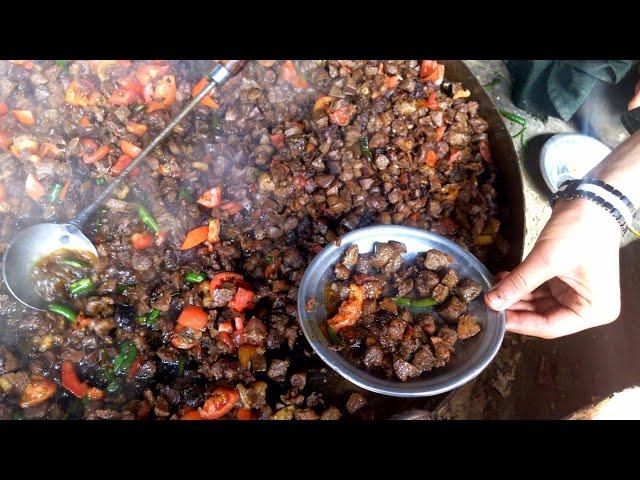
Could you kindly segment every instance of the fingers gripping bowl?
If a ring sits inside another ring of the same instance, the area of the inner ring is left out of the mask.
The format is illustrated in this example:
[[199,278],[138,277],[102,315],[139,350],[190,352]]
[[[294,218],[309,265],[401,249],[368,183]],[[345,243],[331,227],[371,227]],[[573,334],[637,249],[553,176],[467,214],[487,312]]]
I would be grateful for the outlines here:
[[418,254],[435,249],[450,255],[454,260],[452,266],[462,278],[468,278],[480,284],[485,292],[494,284],[493,277],[479,260],[450,240],[427,231],[410,227],[391,225],[379,225],[355,230],[342,237],[339,245],[333,244],[326,247],[316,256],[307,269],[301,282],[298,297],[298,312],[303,333],[318,355],[337,373],[358,386],[377,393],[401,397],[433,396],[455,389],[476,377],[494,358],[503,340],[505,328],[505,317],[503,312],[497,312],[487,309],[480,298],[469,305],[469,313],[475,316],[482,330],[474,337],[456,345],[455,353],[446,367],[436,369],[410,382],[381,378],[352,364],[333,348],[322,327],[328,316],[325,294],[325,286],[334,279],[334,267],[350,246],[356,244],[360,253],[371,252],[376,243],[394,241],[403,243],[408,251],[403,255],[404,261],[412,261]]

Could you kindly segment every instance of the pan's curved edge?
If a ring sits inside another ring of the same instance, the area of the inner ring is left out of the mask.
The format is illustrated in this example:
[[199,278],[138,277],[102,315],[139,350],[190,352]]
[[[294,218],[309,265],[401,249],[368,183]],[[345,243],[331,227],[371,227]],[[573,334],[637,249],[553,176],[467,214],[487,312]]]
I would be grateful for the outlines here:
[[[488,132],[494,160],[500,173],[498,176],[499,188],[503,201],[503,205],[508,206],[509,212],[504,223],[506,237],[511,247],[507,255],[500,265],[501,269],[511,270],[522,261],[524,250],[524,243],[526,231],[525,220],[525,204],[523,171],[511,137],[498,110],[484,88],[462,60],[437,60],[445,66],[445,76],[446,80],[461,82],[471,93],[471,99],[478,101],[480,115],[488,121],[490,127]],[[505,205],[504,199],[508,199],[509,204]]]

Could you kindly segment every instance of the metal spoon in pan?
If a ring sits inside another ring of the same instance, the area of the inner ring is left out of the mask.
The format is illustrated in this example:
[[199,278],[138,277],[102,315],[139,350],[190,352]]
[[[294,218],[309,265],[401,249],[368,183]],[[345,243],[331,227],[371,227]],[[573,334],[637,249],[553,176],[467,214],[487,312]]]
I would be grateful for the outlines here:
[[3,278],[8,290],[22,303],[37,310],[45,310],[48,303],[34,289],[31,279],[31,273],[35,263],[42,258],[63,249],[80,252],[97,257],[97,249],[82,231],[83,226],[94,212],[120,185],[128,175],[163,139],[167,137],[186,115],[217,85],[221,85],[237,73],[244,65],[246,61],[230,60],[217,65],[208,74],[209,84],[180,112],[120,174],[115,180],[108,185],[96,199],[68,223],[61,224],[53,223],[42,223],[26,228],[16,235],[6,249],[3,258]]

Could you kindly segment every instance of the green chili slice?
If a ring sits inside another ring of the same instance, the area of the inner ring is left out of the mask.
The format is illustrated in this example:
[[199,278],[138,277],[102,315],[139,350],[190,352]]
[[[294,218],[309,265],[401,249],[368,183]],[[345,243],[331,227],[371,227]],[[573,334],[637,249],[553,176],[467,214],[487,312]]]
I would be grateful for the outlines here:
[[74,296],[79,296],[87,293],[93,290],[94,286],[93,281],[89,278],[82,278],[70,284],[68,288],[70,293]]
[[65,259],[61,260],[61,263],[77,268],[88,268],[88,265],[80,261],[73,259]]
[[404,297],[392,297],[392,300],[399,306],[403,306],[409,308],[425,308],[433,306],[437,304],[438,302],[432,298],[428,297],[424,298],[415,299]]
[[507,111],[502,109],[499,110],[499,111],[501,115],[502,115],[509,120],[520,125],[525,126],[526,124],[526,119],[516,114]]
[[132,342],[126,341],[120,345],[120,350],[113,362],[114,371],[116,374],[120,374],[128,372],[135,359],[137,355],[137,348]]
[[207,278],[205,273],[201,272],[198,272],[190,271],[185,274],[184,279],[186,282],[193,283],[199,283],[203,281]]
[[52,312],[61,315],[69,321],[75,324],[77,317],[77,313],[70,308],[64,305],[55,303],[50,303],[48,309]]
[[152,233],[157,234],[160,230],[159,225],[148,210],[144,206],[140,206],[138,210],[138,214],[143,223]]
[[54,202],[58,201],[61,192],[63,187],[61,183],[56,183],[53,187],[53,188],[49,196],[49,198],[50,202]]

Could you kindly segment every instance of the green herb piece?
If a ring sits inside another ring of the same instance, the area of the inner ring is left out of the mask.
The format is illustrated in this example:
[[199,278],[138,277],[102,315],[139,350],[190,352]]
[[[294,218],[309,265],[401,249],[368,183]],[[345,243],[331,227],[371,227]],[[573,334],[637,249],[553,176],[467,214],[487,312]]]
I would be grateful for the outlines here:
[[362,137],[360,140],[361,154],[368,159],[371,160],[373,156],[371,151],[369,147],[369,142],[367,137]]
[[134,106],[133,109],[134,112],[141,112],[146,110],[146,105],[142,104],[138,104]]
[[77,318],[77,313],[67,306],[55,303],[50,303],[48,309],[52,312],[58,314],[62,316],[72,323],[75,323]]
[[266,257],[266,261],[268,264],[272,264],[274,261],[274,260],[273,256],[269,255]]
[[70,293],[75,297],[88,293],[94,289],[94,284],[90,278],[83,278],[70,284],[68,288]]
[[120,374],[128,372],[135,359],[137,355],[137,348],[132,342],[126,341],[120,345],[120,350],[117,356],[113,362],[113,366],[115,374]]
[[198,272],[190,271],[185,274],[184,279],[186,282],[193,283],[199,283],[203,281],[207,278],[205,273],[201,272]]
[[343,344],[342,340],[340,338],[337,333],[332,327],[328,326],[327,329],[329,339],[333,345],[338,346],[342,346]]
[[438,302],[432,298],[428,297],[423,298],[415,299],[404,297],[392,297],[392,300],[399,306],[403,306],[409,308],[427,308],[436,305]]
[[100,185],[104,184],[106,180],[102,177],[99,177],[95,179],[95,183],[96,185]]
[[24,416],[21,412],[17,411],[12,414],[11,419],[15,421],[24,420]]
[[60,261],[62,262],[61,263],[77,268],[82,268],[84,269],[89,267],[86,263],[73,259],[64,259]]
[[188,202],[192,202],[193,201],[193,197],[192,194],[186,189],[184,188],[179,190],[178,197]]
[[157,320],[160,316],[162,312],[160,310],[153,308],[150,312],[143,316],[137,317],[137,322],[141,324],[151,326],[156,326]]
[[60,67],[67,71],[69,70],[69,65],[70,61],[68,60],[55,60],[55,64]]
[[117,293],[122,294],[124,294],[130,286],[130,285],[119,283],[118,283],[116,287],[116,289]]
[[185,367],[187,362],[187,358],[183,356],[181,357],[180,358],[178,364],[178,370],[179,376],[183,376]]
[[56,183],[53,187],[53,188],[49,196],[49,201],[53,203],[54,202],[58,201],[61,192],[63,187],[61,183]]
[[138,214],[143,223],[152,233],[157,234],[160,230],[159,225],[148,210],[144,206],[140,206],[138,210]]

